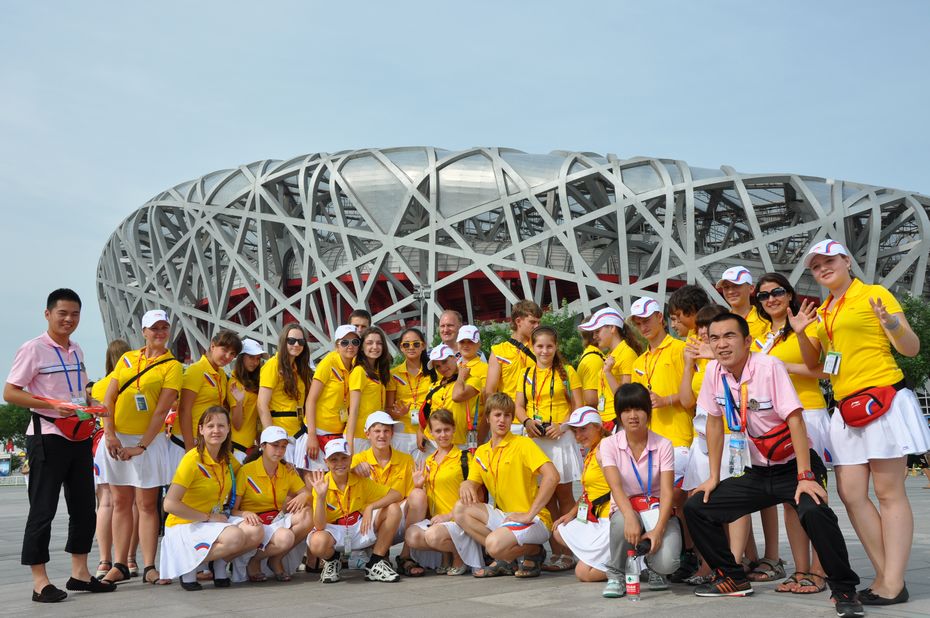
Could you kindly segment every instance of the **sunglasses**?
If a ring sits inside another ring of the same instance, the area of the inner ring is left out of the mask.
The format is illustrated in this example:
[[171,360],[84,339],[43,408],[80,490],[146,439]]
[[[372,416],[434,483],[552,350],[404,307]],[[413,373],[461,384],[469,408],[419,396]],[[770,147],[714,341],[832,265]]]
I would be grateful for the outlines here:
[[292,345],[306,346],[306,339],[300,338],[291,337],[287,337],[286,340],[287,345]]
[[424,344],[420,341],[409,341],[407,342],[403,342],[400,344],[402,349],[420,349]]
[[338,342],[340,346],[345,348],[350,347],[358,347],[361,342],[361,338],[354,338],[352,339],[343,339]]
[[770,298],[780,298],[785,296],[788,292],[782,287],[778,287],[769,291],[756,293],[756,297],[759,302],[764,302]]

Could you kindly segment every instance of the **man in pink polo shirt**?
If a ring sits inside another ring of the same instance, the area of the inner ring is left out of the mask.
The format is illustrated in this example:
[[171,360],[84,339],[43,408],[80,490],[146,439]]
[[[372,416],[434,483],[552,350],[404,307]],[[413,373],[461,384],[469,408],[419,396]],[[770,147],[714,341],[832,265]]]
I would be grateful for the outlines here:
[[[818,455],[811,449],[802,415],[802,406],[783,363],[776,357],[750,352],[752,340],[746,319],[732,313],[724,313],[714,318],[709,325],[709,340],[716,359],[708,363],[697,404],[708,413],[706,432],[710,465],[710,478],[698,487],[684,508],[695,544],[717,576],[713,581],[695,588],[696,596],[746,596],[754,592],[742,567],[730,552],[723,525],[752,512],[781,503],[794,507],[823,564],[838,617],[856,617],[865,615],[854,588],[860,580],[850,566],[846,545],[835,515],[826,502],[826,470]],[[724,415],[730,425],[732,447],[733,435],[746,434],[751,465],[740,474],[719,482],[723,440]]]
[[87,558],[92,546],[96,522],[91,438],[86,434],[93,425],[93,419],[79,425],[65,426],[65,422],[74,422],[74,409],[35,398],[44,397],[66,403],[87,404],[84,390],[87,380],[82,349],[69,338],[79,324],[81,307],[80,297],[71,289],[57,289],[48,296],[45,314],[48,324],[47,332],[23,344],[18,351],[4,388],[3,397],[8,403],[32,409],[33,413],[27,429],[27,456],[30,472],[28,491],[30,507],[24,535],[21,563],[31,567],[34,582],[32,601],[52,603],[64,600],[68,594],[50,583],[45,566],[48,561],[51,526],[57,510],[59,495],[63,486],[69,515],[68,539],[64,550],[71,554],[71,576],[65,587],[71,591],[112,592],[116,585],[97,580],[88,570]]

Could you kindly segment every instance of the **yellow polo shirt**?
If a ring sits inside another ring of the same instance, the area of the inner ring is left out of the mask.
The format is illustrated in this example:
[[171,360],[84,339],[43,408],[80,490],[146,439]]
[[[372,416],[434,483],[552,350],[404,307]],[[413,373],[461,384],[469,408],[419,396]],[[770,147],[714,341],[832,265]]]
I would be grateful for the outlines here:
[[[148,366],[166,359],[175,359],[170,351],[156,358],[145,359],[144,348],[139,350],[130,350],[123,355],[110,375],[117,383],[117,388],[131,380],[131,384],[117,398],[112,421],[117,432],[135,435],[144,434],[149,425],[162,390],[169,389],[177,391],[181,390],[183,379],[183,370],[180,362],[167,362],[153,368],[137,379],[133,379]],[[144,394],[148,411],[138,412],[135,398],[138,393]]]
[[231,422],[232,441],[247,448],[254,445],[259,434],[258,430],[260,421],[257,409],[257,394],[246,390],[234,371],[228,382],[228,391],[227,404],[230,411],[235,407],[236,401],[232,393],[234,385],[244,393],[243,404],[242,423],[240,429],[236,429]]
[[604,356],[596,346],[590,345],[584,349],[576,370],[580,380],[583,390],[593,390],[598,392],[598,397],[600,394],[600,388],[601,374],[604,362]]
[[[452,413],[455,423],[455,429],[452,440],[455,445],[464,445],[467,440],[467,432],[470,426],[478,427],[481,418],[475,416],[476,412],[480,414],[480,392],[481,384],[480,379],[470,376],[466,381],[466,386],[471,386],[479,391],[478,395],[464,402],[455,402],[452,397],[455,381],[450,382],[444,386],[433,385],[430,389],[432,393],[429,399],[431,411],[446,409]],[[432,435],[428,426],[423,433],[432,440]]]
[[567,419],[574,407],[571,391],[581,388],[581,383],[575,370],[569,366],[564,366],[567,378],[563,380],[556,369],[543,369],[536,367],[527,370],[524,376],[524,383],[522,391],[525,398],[527,416],[543,422],[562,423]]
[[[684,371],[684,361],[683,354],[685,342],[674,338],[667,334],[656,350],[649,349],[637,358],[633,367],[632,382],[642,384],[661,397],[678,394]],[[670,440],[675,447],[689,447],[693,438],[693,411],[685,408],[679,404],[653,409],[650,426],[652,431]]]
[[96,401],[102,404],[104,401],[107,389],[114,376],[116,369],[103,378],[95,382],[91,389],[91,398]]
[[269,477],[261,458],[242,465],[237,475],[236,492],[240,500],[239,509],[258,513],[270,511],[279,511],[284,508],[289,495],[294,496],[305,488],[305,484],[294,468],[283,463],[279,463],[273,477]]
[[386,387],[380,381],[371,379],[361,365],[357,365],[350,373],[349,384],[350,393],[355,390],[361,394],[354,435],[361,438],[365,435],[365,423],[369,414],[376,411],[384,411],[386,391]]
[[[818,310],[820,320],[817,326],[817,335],[824,351],[834,350],[841,354],[839,375],[830,375],[835,397],[839,400],[868,387],[893,385],[903,379],[903,374],[892,355],[892,345],[871,308],[869,299],[880,299],[889,314],[903,313],[903,309],[895,297],[881,285],[867,285],[855,278],[844,295],[830,311],[825,310],[831,300],[830,296]],[[833,335],[832,346],[827,334],[828,326]]]
[[[209,513],[221,510],[227,502],[232,491],[233,481],[231,471],[236,474],[239,469],[239,462],[230,455],[228,464],[216,462],[205,449],[202,457],[195,447],[183,456],[173,477],[172,484],[180,485],[186,489],[181,501],[187,506],[202,513]],[[179,525],[193,522],[169,513],[165,526]]]
[[[395,402],[400,405],[410,404],[410,412],[418,412],[422,406],[426,395],[434,384],[425,371],[425,366],[415,375],[411,375],[407,369],[406,363],[402,362],[390,371],[395,392]],[[402,430],[397,426],[397,430],[403,433],[416,434],[419,424],[411,421],[411,416],[409,412],[402,418],[403,424]]]
[[760,316],[755,306],[752,306],[749,312],[745,317],[747,323],[750,331],[750,335],[754,341],[760,341],[764,343],[767,334],[771,329],[771,323]]
[[[449,453],[437,464],[436,458],[437,452],[432,453],[425,462],[425,481],[424,488],[428,497],[429,514],[433,516],[451,513],[459,497],[459,489],[461,482],[465,480],[462,465],[462,451],[454,445]],[[466,454],[469,468],[471,464],[472,456]]]
[[[826,409],[826,402],[819,385],[819,381],[815,378],[794,374],[789,372],[789,376],[796,390],[804,410],[821,409]],[[800,345],[796,334],[792,333],[786,338],[779,336],[767,353],[772,356],[778,358],[784,363],[799,364],[804,365],[803,356],[800,349]],[[812,339],[817,339],[817,324],[811,324],[805,331],[805,335]],[[761,352],[761,348],[754,341],[752,351]],[[762,338],[763,346],[768,339],[768,333]]]
[[272,424],[281,427],[291,436],[295,435],[303,426],[303,419],[299,416],[305,404],[306,394],[306,386],[299,377],[295,375],[298,396],[296,399],[288,395],[284,388],[284,380],[279,371],[279,363],[278,356],[274,355],[262,367],[260,373],[260,387],[270,388],[272,392],[269,409],[273,412],[298,412],[298,416],[276,417],[272,414]]
[[[341,417],[341,411],[347,413],[349,405],[349,389],[350,369],[346,368],[341,357],[338,352],[332,351],[325,356],[317,366],[312,379],[318,381],[324,385],[316,404],[316,414],[315,419],[317,429],[330,434],[340,434],[344,432],[346,424]],[[364,432],[356,434],[357,438],[363,436]]]
[[370,448],[354,455],[351,464],[353,468],[361,463],[368,463],[371,467],[371,479],[380,484],[388,487],[397,491],[405,498],[410,494],[414,487],[413,477],[414,463],[412,456],[393,448],[391,457],[386,466],[382,467],[378,462],[373,450]]
[[[610,492],[610,489],[596,455],[598,448],[597,446],[585,456],[581,481],[584,493],[589,501],[593,501]],[[611,503],[609,499],[597,509],[595,515],[600,518],[609,516]]]
[[[514,399],[516,395],[526,369],[536,366],[534,361],[507,340],[491,347],[491,354],[496,357],[501,371],[501,376],[497,391],[507,394]],[[526,340],[525,345],[529,348],[532,344]]]
[[[636,352],[623,340],[608,354],[615,359],[611,372],[619,384],[624,375],[631,376],[632,382],[633,366],[637,358]],[[614,391],[610,389],[602,370],[599,375],[599,397],[603,396],[605,401],[604,408],[601,412],[601,417],[604,422],[617,420],[614,405]]]
[[[538,486],[535,476],[541,467],[550,460],[535,442],[528,437],[509,434],[493,449],[490,441],[478,446],[469,469],[468,480],[482,484],[493,498],[497,508],[506,513],[524,513],[529,511],[536,497]],[[551,529],[552,519],[548,510],[544,507],[538,515],[546,527]]]
[[[380,484],[370,479],[362,477],[350,472],[344,489],[340,490],[333,479],[331,473],[327,473],[329,485],[325,502],[326,516],[327,523],[334,523],[339,519],[357,512],[361,513],[367,506],[383,498],[391,490],[388,486]],[[317,493],[313,489],[314,499],[313,505],[316,505]]]

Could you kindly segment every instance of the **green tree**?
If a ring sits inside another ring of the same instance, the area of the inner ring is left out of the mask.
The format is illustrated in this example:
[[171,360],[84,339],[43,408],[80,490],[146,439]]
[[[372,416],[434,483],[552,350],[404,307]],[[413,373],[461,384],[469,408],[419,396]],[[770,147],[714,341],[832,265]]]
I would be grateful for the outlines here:
[[[562,307],[556,311],[548,311],[543,314],[541,323],[555,329],[559,338],[559,348],[566,362],[574,366],[580,357],[583,350],[582,340],[577,330],[578,317],[567,309],[567,302],[563,300]],[[509,322],[486,322],[478,325],[481,336],[481,348],[485,356],[490,356],[490,347],[506,340],[511,336],[511,326]]]
[[15,446],[21,448],[25,448],[25,433],[31,417],[31,412],[27,409],[10,404],[0,405],[0,440],[5,444],[8,439],[12,438]]
[[900,301],[908,322],[920,341],[921,347],[919,354],[912,358],[905,357],[894,351],[894,355],[908,382],[915,389],[921,388],[930,376],[930,302],[921,297],[907,296]]

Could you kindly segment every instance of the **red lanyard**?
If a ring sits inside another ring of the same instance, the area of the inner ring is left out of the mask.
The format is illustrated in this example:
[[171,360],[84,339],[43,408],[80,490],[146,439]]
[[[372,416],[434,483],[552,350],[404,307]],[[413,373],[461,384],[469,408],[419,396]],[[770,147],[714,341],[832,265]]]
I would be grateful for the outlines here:
[[[441,461],[437,463],[435,457],[436,453],[432,454],[428,459],[426,465],[426,492],[429,499],[434,501],[435,488],[436,480],[443,466],[447,461],[456,459],[452,457],[452,449],[449,451]],[[431,461],[434,465],[430,465]]]
[[136,386],[137,390],[141,392],[141,384],[140,386],[142,363],[145,359],[147,365],[147,360],[145,357],[146,349],[144,346],[140,351],[139,356],[137,360],[137,367]]
[[[411,402],[411,406],[416,406],[418,397],[419,390],[419,386],[423,376],[423,370],[422,365],[419,372],[417,375],[416,383],[410,388],[412,401]],[[407,375],[408,379],[408,383],[412,383],[413,381],[408,370]]]
[[652,370],[649,369],[649,360],[653,355],[652,351],[647,352],[645,361],[646,369],[646,374],[647,388],[652,391],[651,380],[662,354],[666,348],[661,345],[660,346],[655,353],[655,360],[652,365]]
[[[348,479],[346,480],[345,500],[346,499],[344,504],[340,498],[341,494],[337,486],[334,491],[336,495],[336,502],[342,512],[342,517],[347,519],[350,514],[349,509],[351,506],[351,492]],[[347,523],[346,528],[350,527]]]
[[279,511],[280,509],[277,502],[276,485],[277,473],[281,468],[280,463],[275,471],[274,475],[269,477],[269,481],[271,486],[271,490],[274,506],[274,511]]
[[[831,345],[831,350],[833,347],[833,334],[834,332],[833,327],[840,311],[845,301],[846,295],[845,292],[832,311],[826,308],[824,310],[824,327],[829,341]],[[826,316],[832,313],[832,320],[827,321]],[[832,298],[832,294],[828,299],[827,304],[828,308]]]
[[748,388],[748,383],[742,383],[740,386],[740,418],[742,430],[746,432],[747,436],[749,435],[747,420]]
[[[498,478],[500,463],[502,456],[502,452],[506,447],[508,445],[500,445],[496,448],[491,448],[491,460],[489,468],[489,472],[493,480],[494,488],[492,493],[497,499]],[[497,454],[496,468],[495,466],[495,451]]]
[[[547,375],[550,379],[549,404],[549,422],[552,422],[552,409],[554,397],[554,386],[555,382],[554,377],[554,371],[551,366],[548,370],[548,374],[544,375],[539,385],[540,387],[545,385]],[[540,413],[540,403],[542,396],[543,389],[540,388],[537,394],[537,373],[534,367],[533,389],[534,409],[534,415]]]
[[591,460],[595,458],[596,452],[599,446],[600,445],[596,446],[586,455],[583,466],[583,470],[581,480],[582,480],[583,492],[585,500],[587,500],[587,489],[584,485],[584,480],[588,469],[590,465]]
[[226,471],[222,465],[218,465],[221,473],[218,475],[214,468],[214,464],[207,464],[214,476],[214,478],[219,486],[219,491],[216,506],[222,506],[225,492]]

